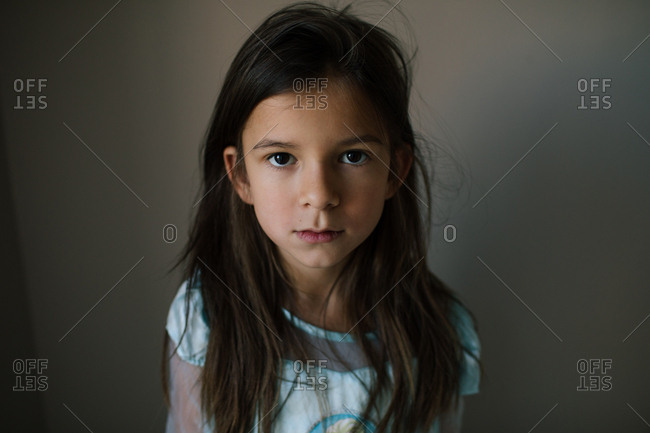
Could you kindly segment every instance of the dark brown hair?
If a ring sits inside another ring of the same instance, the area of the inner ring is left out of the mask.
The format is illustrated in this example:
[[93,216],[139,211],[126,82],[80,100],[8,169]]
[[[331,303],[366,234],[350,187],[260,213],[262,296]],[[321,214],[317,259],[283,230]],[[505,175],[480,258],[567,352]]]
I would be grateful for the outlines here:
[[[210,331],[205,365],[202,370],[202,410],[214,420],[216,433],[239,433],[251,431],[257,408],[260,419],[279,403],[278,378],[283,359],[288,352],[304,357],[306,352],[294,329],[282,313],[282,306],[292,311],[294,289],[280,263],[275,246],[260,227],[252,207],[242,201],[228,179],[222,156],[225,146],[237,146],[239,161],[243,157],[241,135],[246,120],[259,102],[271,96],[291,91],[295,78],[332,77],[349,83],[371,101],[389,140],[392,154],[400,146],[407,146],[415,161],[397,192],[386,201],[381,218],[373,232],[352,254],[336,283],[343,303],[342,312],[350,323],[358,323],[349,333],[358,341],[376,375],[363,418],[367,418],[382,393],[388,392],[391,397],[375,431],[385,433],[390,423],[394,431],[407,432],[430,426],[438,415],[453,408],[457,401],[463,349],[450,317],[451,302],[458,302],[450,290],[427,268],[425,239],[429,239],[431,193],[429,175],[413,133],[408,110],[411,84],[410,61],[393,35],[352,15],[348,6],[340,10],[313,3],[298,3],[279,10],[266,19],[243,44],[226,75],[202,151],[203,168],[201,198],[187,244],[174,268],[185,262],[183,277],[189,287],[199,286]],[[163,368],[164,396],[169,407],[168,350],[169,339],[165,333]],[[274,414],[262,418],[261,431],[270,433]],[[384,347],[379,351],[365,336],[374,331]],[[246,177],[244,164],[237,164],[232,175]],[[420,202],[428,203],[424,212],[420,212]],[[414,357],[422,368],[413,368]],[[393,371],[391,380],[388,363]]]

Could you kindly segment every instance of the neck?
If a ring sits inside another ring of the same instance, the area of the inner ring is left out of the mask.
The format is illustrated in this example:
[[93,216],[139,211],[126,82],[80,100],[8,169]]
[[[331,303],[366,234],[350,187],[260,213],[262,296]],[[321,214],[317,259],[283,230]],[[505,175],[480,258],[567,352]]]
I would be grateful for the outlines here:
[[[341,314],[342,308],[338,285],[332,289],[337,276],[342,268],[343,262],[333,273],[331,268],[325,269],[313,268],[303,272],[290,274],[295,288],[293,292],[296,311],[293,312],[304,321],[333,331],[345,332],[349,331],[349,326]],[[331,288],[332,292],[327,303],[327,309],[323,311]],[[325,324],[322,323],[325,316]]]

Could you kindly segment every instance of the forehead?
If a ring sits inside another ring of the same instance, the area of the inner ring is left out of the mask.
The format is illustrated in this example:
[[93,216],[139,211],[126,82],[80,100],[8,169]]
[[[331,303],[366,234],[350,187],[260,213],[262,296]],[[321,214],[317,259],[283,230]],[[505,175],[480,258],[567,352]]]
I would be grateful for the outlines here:
[[251,113],[244,127],[242,134],[244,150],[250,149],[261,139],[271,137],[275,139],[298,142],[316,142],[324,144],[355,135],[371,134],[384,139],[384,134],[374,108],[368,99],[362,92],[329,80],[326,87],[313,87],[308,91],[298,93],[292,91],[272,96],[260,102]]

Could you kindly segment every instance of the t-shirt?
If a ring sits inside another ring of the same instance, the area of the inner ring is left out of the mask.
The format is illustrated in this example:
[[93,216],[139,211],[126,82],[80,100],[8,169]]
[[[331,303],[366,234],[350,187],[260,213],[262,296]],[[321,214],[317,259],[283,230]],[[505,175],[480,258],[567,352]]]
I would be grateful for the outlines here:
[[[367,388],[374,377],[372,368],[366,364],[362,350],[351,335],[323,329],[302,320],[283,307],[286,318],[297,328],[299,333],[319,355],[306,362],[283,359],[282,379],[279,383],[281,409],[273,424],[273,432],[312,433],[345,433],[361,423],[367,433],[374,432],[381,415],[374,410],[368,420],[361,418],[368,398]],[[169,309],[166,328],[171,339],[170,352],[178,346],[177,352],[170,361],[171,408],[167,421],[166,433],[195,432],[211,432],[211,423],[202,419],[200,408],[200,386],[199,375],[205,362],[209,331],[199,287],[191,288],[190,308],[186,331],[180,340],[185,326],[187,280],[180,287]],[[454,301],[451,320],[456,326],[464,351],[461,367],[460,396],[477,393],[479,384],[479,366],[470,353],[478,358],[480,353],[479,340],[467,311]],[[327,394],[325,414],[317,396],[318,392]],[[384,409],[388,404],[389,396],[382,395],[377,406]],[[380,344],[374,332],[367,335],[373,344]],[[431,432],[438,433],[439,423],[437,419]],[[392,370],[388,364],[388,372],[392,379]],[[251,432],[258,432],[257,425]]]

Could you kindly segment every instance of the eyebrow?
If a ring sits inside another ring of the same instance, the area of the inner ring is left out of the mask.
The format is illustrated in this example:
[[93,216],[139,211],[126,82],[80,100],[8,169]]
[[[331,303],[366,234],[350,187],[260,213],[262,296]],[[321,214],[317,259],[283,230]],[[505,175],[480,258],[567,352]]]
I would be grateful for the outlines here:
[[[349,146],[361,143],[366,144],[374,144],[383,146],[383,142],[375,136],[370,134],[359,136],[353,136],[342,140],[337,143],[337,146]],[[262,149],[270,147],[277,147],[291,149],[298,147],[298,146],[290,142],[284,142],[268,138],[264,138],[255,145],[251,150]]]

